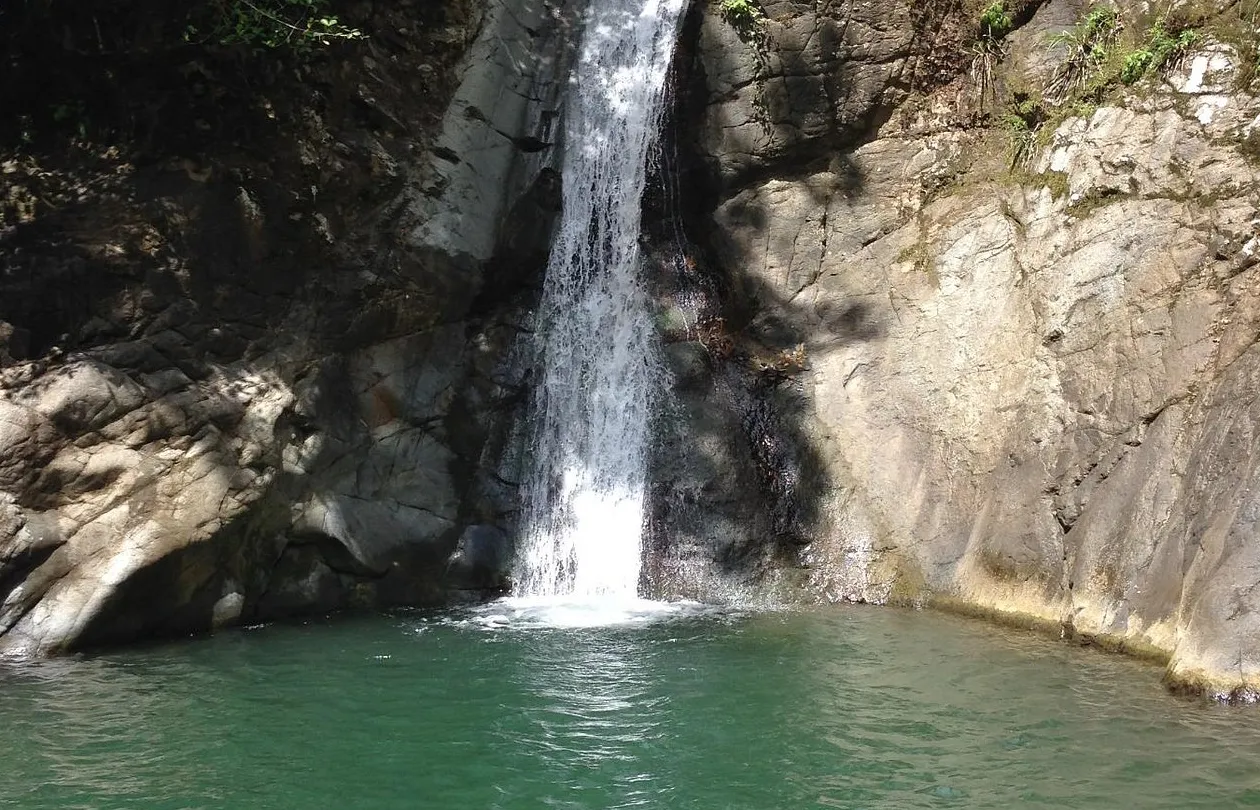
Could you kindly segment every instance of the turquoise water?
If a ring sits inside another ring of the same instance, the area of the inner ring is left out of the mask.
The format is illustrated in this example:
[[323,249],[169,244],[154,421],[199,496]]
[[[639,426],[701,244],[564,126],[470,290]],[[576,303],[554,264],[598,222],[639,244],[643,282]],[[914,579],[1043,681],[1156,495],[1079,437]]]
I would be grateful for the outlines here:
[[889,609],[838,608],[816,612],[685,616],[641,626],[565,629],[493,627],[462,614],[406,615],[295,626],[269,626],[178,644],[0,670],[0,807],[39,808],[747,808],[1219,808],[1260,806],[1260,713],[1180,700],[1162,692],[1158,668],[1033,636],[938,615]]

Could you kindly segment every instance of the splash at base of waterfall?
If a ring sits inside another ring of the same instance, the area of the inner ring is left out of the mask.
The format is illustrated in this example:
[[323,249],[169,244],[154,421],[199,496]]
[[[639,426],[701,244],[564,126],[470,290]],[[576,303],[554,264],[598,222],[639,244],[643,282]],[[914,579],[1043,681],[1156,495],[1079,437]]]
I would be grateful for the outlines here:
[[564,593],[592,598],[633,596],[637,590],[640,567],[640,538],[642,529],[644,498],[642,488],[625,485],[616,488],[600,487],[589,474],[570,469],[563,472],[561,485],[545,520],[532,526],[531,551],[524,565],[518,566],[514,593],[524,596],[540,596]]
[[635,598],[620,598],[578,599],[562,596],[547,597],[509,597],[476,607],[462,624],[488,630],[570,629],[641,626],[667,621],[697,617],[735,617],[742,614],[730,608],[689,601],[666,602]]

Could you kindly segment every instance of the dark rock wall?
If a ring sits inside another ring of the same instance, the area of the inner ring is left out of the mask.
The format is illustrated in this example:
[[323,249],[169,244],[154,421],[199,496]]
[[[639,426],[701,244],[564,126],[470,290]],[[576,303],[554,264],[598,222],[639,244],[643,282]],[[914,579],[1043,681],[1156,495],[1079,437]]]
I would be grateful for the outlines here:
[[441,601],[464,588],[496,588],[499,574],[448,561],[471,526],[483,561],[492,526],[511,524],[513,480],[507,445],[522,392],[505,365],[541,266],[556,205],[550,138],[573,15],[537,2],[445,2],[354,5],[345,19],[364,28],[368,39],[297,57],[216,49],[131,47],[92,55],[131,93],[157,106],[146,120],[132,107],[86,109],[79,129],[36,116],[7,139],[0,160],[0,464],[0,650],[19,654],[45,652],[264,617],[343,607]]

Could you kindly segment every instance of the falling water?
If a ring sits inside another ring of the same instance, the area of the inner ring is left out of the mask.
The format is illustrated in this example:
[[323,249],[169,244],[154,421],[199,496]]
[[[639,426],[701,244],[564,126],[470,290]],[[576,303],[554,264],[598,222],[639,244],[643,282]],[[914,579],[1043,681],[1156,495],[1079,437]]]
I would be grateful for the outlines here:
[[541,368],[533,408],[532,468],[525,482],[521,536],[514,575],[517,596],[635,597],[640,569],[640,543],[644,519],[646,464],[655,388],[661,375],[647,295],[640,281],[640,215],[649,155],[659,128],[668,71],[685,0],[592,0],[580,53],[567,96],[562,218],[547,270],[538,323]]

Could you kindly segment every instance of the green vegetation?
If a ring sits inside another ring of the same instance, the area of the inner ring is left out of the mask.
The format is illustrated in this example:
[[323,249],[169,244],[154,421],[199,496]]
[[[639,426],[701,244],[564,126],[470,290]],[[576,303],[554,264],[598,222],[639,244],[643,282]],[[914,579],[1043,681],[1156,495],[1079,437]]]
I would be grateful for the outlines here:
[[997,0],[986,7],[980,15],[979,24],[979,41],[995,44],[1000,43],[1013,28],[1014,21],[1012,13],[1007,9],[1004,0]]
[[1175,18],[1169,12],[1158,15],[1141,40],[1135,43],[1129,39],[1127,48],[1121,37],[1125,25],[1112,6],[1097,6],[1077,26],[1053,38],[1054,43],[1068,48],[1068,57],[1055,74],[1046,90],[1046,97],[1059,104],[1074,96],[1097,94],[1115,82],[1131,85],[1150,73],[1175,63],[1202,37],[1194,24],[1194,15],[1182,14]]
[[1067,197],[1069,193],[1069,182],[1067,173],[1052,170],[1038,173],[1020,169],[1013,169],[1010,175],[1010,180],[1017,185],[1026,188],[1041,187],[1047,189],[1055,200]]
[[979,99],[982,104],[994,87],[994,74],[997,62],[1004,56],[1004,39],[1014,26],[1013,14],[1006,8],[1004,0],[998,0],[989,4],[979,15],[977,36],[971,48],[970,74],[977,88]]
[[191,23],[185,30],[185,41],[205,44],[242,45],[255,47],[300,49],[329,44],[335,40],[361,39],[364,35],[360,30],[346,25],[328,10],[329,0],[212,0],[207,21],[203,28]]
[[1018,94],[1002,117],[1002,123],[1008,134],[1010,162],[1012,168],[1023,167],[1032,156],[1039,132],[1046,119],[1046,112],[1040,100],[1025,94]]
[[1216,34],[1220,40],[1233,46],[1242,59],[1237,81],[1240,89],[1250,89],[1260,77],[1260,38],[1257,34],[1260,29],[1260,0],[1244,0],[1225,13],[1218,22]]
[[721,15],[735,28],[741,39],[746,42],[761,42],[764,36],[764,26],[765,14],[757,0],[720,0]]
[[1184,28],[1178,31],[1169,30],[1167,15],[1159,16],[1148,32],[1145,41],[1135,50],[1125,55],[1119,77],[1124,84],[1133,84],[1149,72],[1176,62],[1200,37],[1199,32],[1192,28]]
[[1130,85],[1153,72],[1175,64],[1201,37],[1198,27],[1208,18],[1181,10],[1176,16],[1166,11],[1156,16],[1140,39],[1126,33],[1124,21],[1114,6],[1099,5],[1090,9],[1077,25],[1053,37],[1050,42],[1065,49],[1064,59],[1043,88],[1012,89],[1009,101],[999,119],[1008,136],[1011,169],[1022,172],[1039,146],[1043,146],[1060,124],[1071,117],[1090,117],[1110,90],[1123,84]]
[[1068,49],[1067,57],[1055,73],[1046,89],[1046,97],[1058,103],[1083,90],[1115,54],[1116,43],[1122,26],[1117,10],[1110,6],[1100,6],[1091,10],[1077,26],[1053,37],[1052,42]]
[[[0,105],[9,115],[0,116],[0,151],[56,150],[74,142],[132,145],[136,148],[160,148],[153,133],[195,130],[240,136],[246,124],[226,123],[221,100],[228,94],[264,95],[272,80],[299,65],[312,67],[336,61],[339,42],[357,47],[369,20],[400,13],[370,9],[354,0],[191,0],[182,4],[161,0],[22,0],[0,3],[0,44],[9,73],[0,96]],[[182,109],[183,122],[168,111]]]

